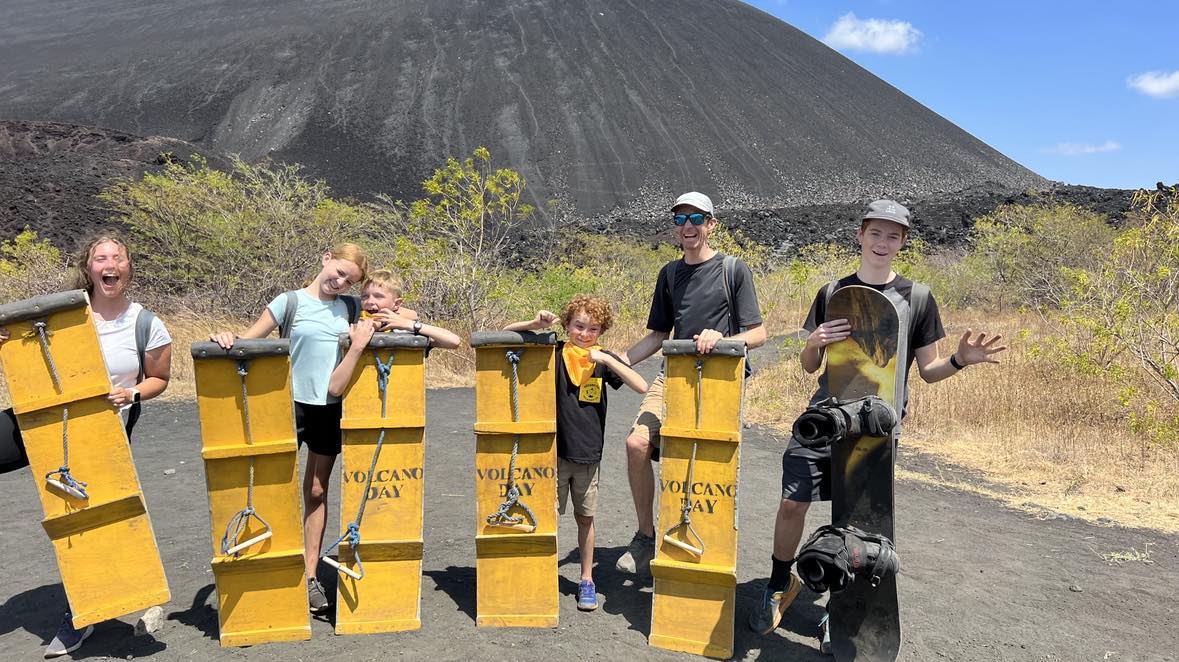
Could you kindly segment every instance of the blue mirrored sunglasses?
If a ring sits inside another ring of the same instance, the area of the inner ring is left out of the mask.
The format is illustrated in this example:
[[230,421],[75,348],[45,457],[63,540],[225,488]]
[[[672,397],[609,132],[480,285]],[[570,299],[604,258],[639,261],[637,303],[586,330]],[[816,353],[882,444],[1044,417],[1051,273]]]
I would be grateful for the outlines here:
[[690,214],[673,214],[673,222],[677,227],[681,226],[690,221],[695,226],[703,225],[710,217],[709,215],[701,213],[694,213]]

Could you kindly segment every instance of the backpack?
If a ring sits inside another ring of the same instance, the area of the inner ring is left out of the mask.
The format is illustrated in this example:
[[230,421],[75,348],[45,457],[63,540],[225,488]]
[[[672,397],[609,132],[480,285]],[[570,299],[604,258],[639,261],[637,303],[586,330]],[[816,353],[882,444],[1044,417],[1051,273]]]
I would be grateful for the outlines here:
[[145,367],[146,345],[149,339],[152,324],[156,317],[155,314],[143,307],[137,315],[135,325],[135,345],[138,358],[139,369],[136,382],[137,384],[143,381],[145,377]]
[[[143,381],[145,377],[146,346],[149,340],[152,324],[156,317],[154,313],[143,307],[137,315],[135,322],[134,336],[139,369],[136,381],[137,385]],[[139,402],[133,404],[128,412],[128,418],[125,426],[128,436],[140,417],[142,406]]]
[[[285,293],[286,297],[286,305],[283,317],[279,322],[280,338],[289,338],[291,329],[293,325],[298,304],[297,291],[292,290]],[[346,307],[349,324],[353,324],[359,319],[360,305],[360,298],[354,295],[339,295]]]

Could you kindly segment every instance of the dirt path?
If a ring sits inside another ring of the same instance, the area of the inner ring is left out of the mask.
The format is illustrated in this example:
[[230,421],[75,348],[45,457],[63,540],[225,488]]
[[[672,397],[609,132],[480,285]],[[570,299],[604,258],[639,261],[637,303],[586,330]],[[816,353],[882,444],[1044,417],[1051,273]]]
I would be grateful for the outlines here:
[[[132,637],[133,616],[101,624],[75,658],[234,659],[504,659],[691,659],[647,646],[651,586],[635,586],[612,570],[635,526],[621,444],[638,398],[619,392],[613,401],[598,523],[598,564],[595,576],[604,603],[598,612],[586,615],[574,609],[578,566],[573,519],[563,518],[559,534],[561,609],[559,630],[481,630],[474,625],[473,390],[448,389],[428,393],[425,565],[421,631],[393,635],[334,636],[330,622],[314,620],[312,641],[222,651],[218,645],[208,538],[208,520],[195,403],[151,403],[137,431],[133,449],[173,594],[165,626],[152,636]],[[901,482],[898,487],[898,536],[904,567],[900,582],[905,660],[1174,660],[1179,646],[1179,539],[1148,532],[1037,517],[1014,511],[975,495],[919,482]],[[814,638],[823,600],[804,590],[776,635],[759,638],[743,626],[749,609],[757,600],[769,568],[772,519],[779,490],[781,441],[764,430],[747,429],[742,452],[736,658],[748,660],[821,660]],[[59,621],[65,601],[51,549],[39,524],[41,514],[27,470],[0,476],[10,523],[0,538],[0,567],[5,581],[0,596],[0,646],[5,660],[38,660]],[[923,473],[937,473],[936,460],[902,451],[902,466]],[[1151,562],[1107,562],[1102,555],[1148,551]],[[824,504],[812,509],[811,527],[830,515]],[[333,508],[328,522],[340,521]]]

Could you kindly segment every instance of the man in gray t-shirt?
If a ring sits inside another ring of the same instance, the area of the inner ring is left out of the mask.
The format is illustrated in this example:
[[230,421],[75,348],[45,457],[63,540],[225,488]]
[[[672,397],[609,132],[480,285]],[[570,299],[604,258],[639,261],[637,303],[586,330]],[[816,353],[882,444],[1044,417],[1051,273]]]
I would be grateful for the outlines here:
[[[669,338],[695,340],[699,353],[709,353],[722,337],[744,341],[751,350],[764,344],[766,336],[750,269],[738,259],[732,272],[732,311],[724,290],[724,256],[708,245],[708,238],[717,226],[711,200],[704,194],[693,192],[679,196],[672,208],[673,234],[684,250],[684,257],[665,266],[658,275],[648,320],[649,333],[626,352],[626,360],[633,366],[660,351],[663,341]],[[628,548],[615,566],[622,572],[648,575],[655,548],[653,509],[655,482],[651,461],[656,459],[663,411],[663,373],[651,383],[627,440],[628,476],[639,526]],[[733,334],[730,329],[744,330]]]

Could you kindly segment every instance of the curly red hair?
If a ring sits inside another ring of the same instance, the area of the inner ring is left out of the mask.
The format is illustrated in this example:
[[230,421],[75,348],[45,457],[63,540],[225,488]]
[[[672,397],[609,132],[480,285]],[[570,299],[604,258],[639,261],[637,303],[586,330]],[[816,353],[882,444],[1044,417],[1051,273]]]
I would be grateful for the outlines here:
[[560,319],[563,327],[568,327],[577,312],[582,312],[594,322],[600,326],[602,334],[608,330],[613,322],[613,315],[609,303],[601,297],[585,294],[578,294],[563,308],[560,314]]

